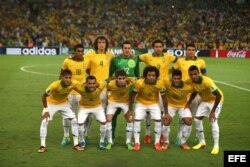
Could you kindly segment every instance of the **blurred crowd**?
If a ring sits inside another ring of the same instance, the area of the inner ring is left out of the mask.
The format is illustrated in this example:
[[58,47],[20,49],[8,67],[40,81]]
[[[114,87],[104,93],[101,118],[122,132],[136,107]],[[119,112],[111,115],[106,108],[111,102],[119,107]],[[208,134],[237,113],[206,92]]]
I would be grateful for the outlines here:
[[166,47],[177,48],[183,48],[186,44],[191,42],[195,44],[198,49],[240,49],[249,50],[250,26],[250,8],[249,1],[241,0],[203,0],[205,1],[195,0],[184,1],[178,0],[21,0],[0,0],[0,46],[66,46],[71,47],[78,43],[83,43],[86,47],[91,46],[94,39],[97,35],[105,35],[109,38],[111,47],[119,46],[124,40],[128,40],[132,41],[134,47],[142,48],[149,47],[154,39],[160,39],[165,41]]

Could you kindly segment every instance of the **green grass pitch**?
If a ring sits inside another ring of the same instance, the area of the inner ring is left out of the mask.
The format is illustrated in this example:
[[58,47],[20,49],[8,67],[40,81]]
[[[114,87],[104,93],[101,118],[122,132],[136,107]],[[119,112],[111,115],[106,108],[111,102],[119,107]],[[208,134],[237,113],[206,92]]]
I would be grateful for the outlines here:
[[[63,134],[62,121],[59,113],[56,114],[53,120],[48,127],[47,145],[48,151],[44,154],[37,153],[40,143],[39,131],[41,120],[42,107],[41,96],[44,91],[51,82],[58,79],[60,68],[65,56],[2,56],[1,54],[0,59],[0,167],[37,167],[44,166],[61,167],[68,166],[95,167],[136,167],[140,166],[145,167],[174,166],[211,167],[219,167],[223,166],[223,150],[250,150],[250,128],[249,124],[250,116],[250,59],[224,59],[206,58],[205,60],[207,65],[208,75],[216,81],[221,81],[217,84],[225,94],[225,100],[219,121],[220,131],[220,153],[216,156],[210,154],[213,144],[211,132],[211,127],[207,119],[204,120],[205,135],[207,143],[207,148],[200,150],[183,151],[174,144],[177,126],[177,119],[175,118],[171,128],[170,148],[166,151],[158,152],[153,149],[153,144],[147,145],[141,144],[140,152],[128,151],[125,146],[125,123],[122,115],[119,116],[115,144],[111,150],[100,151],[98,147],[99,135],[99,125],[95,120],[92,125],[91,142],[84,152],[73,151],[73,144],[63,147],[60,144]],[[194,146],[194,127],[188,143],[190,146]],[[142,123],[141,142],[143,138],[145,126]],[[151,128],[153,130],[153,122]]]

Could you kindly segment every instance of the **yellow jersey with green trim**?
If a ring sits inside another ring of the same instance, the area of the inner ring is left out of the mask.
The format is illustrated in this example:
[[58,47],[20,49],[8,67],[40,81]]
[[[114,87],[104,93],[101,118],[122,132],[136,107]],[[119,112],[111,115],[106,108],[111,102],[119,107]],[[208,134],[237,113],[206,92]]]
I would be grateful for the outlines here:
[[47,100],[48,103],[53,104],[60,104],[68,102],[68,97],[69,93],[73,90],[80,90],[80,85],[79,81],[73,80],[69,86],[64,86],[64,85],[61,80],[60,80],[53,82],[46,90],[46,94],[48,95]]
[[96,76],[97,82],[101,82],[109,78],[109,72],[111,61],[114,57],[114,54],[108,51],[105,53],[97,53],[96,51],[92,50],[90,50],[90,51],[86,53],[85,57],[89,59],[90,62],[89,67],[90,71],[90,75]]
[[135,79],[131,78],[129,78],[125,86],[124,87],[120,87],[117,85],[117,81],[115,80],[111,80],[107,85],[107,89],[110,93],[108,97],[108,100],[114,102],[121,103],[125,103],[129,102],[129,94],[133,87],[134,82],[135,84]]
[[188,79],[187,82],[191,84],[196,92],[199,94],[202,100],[202,101],[212,103],[215,101],[215,97],[212,92],[215,92],[213,91],[218,90],[222,97],[221,100],[222,103],[224,100],[224,96],[221,90],[217,87],[212,79],[208,77],[204,76],[199,76],[199,80],[198,83],[195,83],[190,80],[192,79]]
[[[84,57],[82,61],[77,61],[72,58],[66,58],[63,63],[62,68],[63,70],[66,69],[70,70],[72,73],[72,79],[79,81],[81,84],[85,82],[85,79],[87,75],[86,71],[89,65],[89,61],[88,59]],[[69,93],[72,94],[78,94],[77,92],[73,90],[73,91]]]
[[95,91],[91,92],[85,88],[86,84],[83,84],[82,87],[81,91],[79,93],[81,94],[81,98],[79,102],[79,105],[85,108],[93,108],[97,107],[101,105],[101,101],[100,96],[101,92],[105,89],[107,84],[106,82],[101,82],[99,86]]
[[197,58],[194,60],[188,60],[184,57],[180,57],[182,58],[178,58],[178,59],[174,65],[173,68],[176,69],[180,70],[182,73],[182,80],[185,81],[189,79],[189,76],[188,71],[190,67],[194,65],[198,67],[200,73],[202,69],[206,69],[206,65],[204,60],[199,58]]
[[136,92],[137,92],[136,101],[137,102],[138,102],[145,105],[151,105],[159,103],[159,94],[161,93],[165,93],[165,90],[163,80],[157,80],[155,84],[152,85],[150,84],[145,83],[145,79],[143,77],[135,82],[135,85],[133,91]]
[[166,89],[166,96],[168,101],[168,105],[172,107],[179,108],[184,108],[188,99],[188,95],[193,92],[193,87],[189,84],[185,82],[181,82],[179,86],[178,87],[174,86],[171,80],[164,80],[164,85]]
[[148,53],[140,55],[139,56],[140,61],[144,62],[146,65],[150,66],[154,66],[158,68],[160,72],[160,78],[164,79],[168,79],[169,77],[169,69],[170,63],[172,63],[176,61],[177,57],[171,54],[167,53],[163,53],[163,55],[161,56],[155,56],[154,53]]

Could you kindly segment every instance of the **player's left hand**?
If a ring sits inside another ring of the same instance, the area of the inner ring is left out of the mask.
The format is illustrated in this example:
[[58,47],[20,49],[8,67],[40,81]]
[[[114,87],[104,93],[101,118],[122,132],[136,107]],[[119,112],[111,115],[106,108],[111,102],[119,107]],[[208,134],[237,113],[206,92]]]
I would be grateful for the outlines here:
[[211,111],[209,117],[210,122],[214,122],[216,120],[215,113],[214,111]]

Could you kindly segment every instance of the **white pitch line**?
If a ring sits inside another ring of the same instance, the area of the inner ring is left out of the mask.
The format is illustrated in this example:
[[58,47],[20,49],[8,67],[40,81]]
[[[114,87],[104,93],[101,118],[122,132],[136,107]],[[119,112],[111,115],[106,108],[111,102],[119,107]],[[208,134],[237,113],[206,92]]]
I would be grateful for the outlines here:
[[248,89],[241,87],[231,84],[225,82],[219,81],[215,81],[215,82],[225,85],[236,88],[242,90],[249,92],[250,92],[250,89]]
[[[29,70],[27,69],[30,68],[40,66],[40,65],[30,65],[28,66],[22,66],[20,69],[20,70],[25,72],[39,75],[52,76],[57,76],[59,75],[47,73],[37,72]],[[47,65],[41,65],[43,66],[51,66],[52,65],[52,66],[57,64],[45,64]]]

